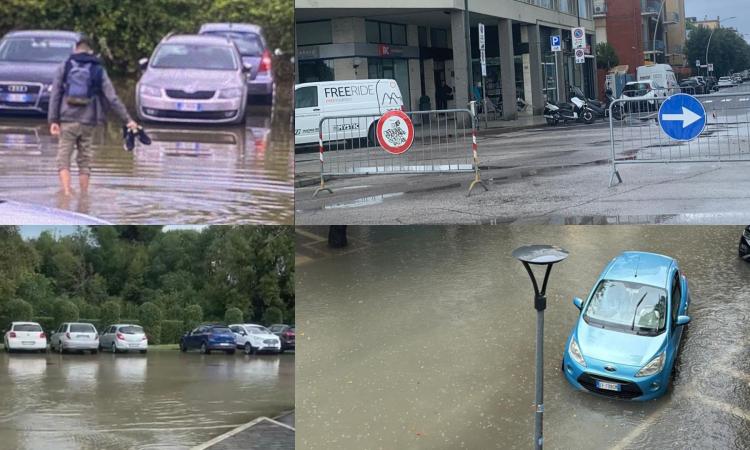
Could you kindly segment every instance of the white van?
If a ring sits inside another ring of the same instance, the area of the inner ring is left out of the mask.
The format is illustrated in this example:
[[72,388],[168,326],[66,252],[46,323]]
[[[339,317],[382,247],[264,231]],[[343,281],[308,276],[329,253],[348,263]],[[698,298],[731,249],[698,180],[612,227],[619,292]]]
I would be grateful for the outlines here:
[[667,97],[676,94],[680,92],[680,88],[673,70],[672,66],[667,64],[654,64],[646,66],[639,66],[637,69],[637,79],[639,82],[646,81],[651,81],[656,90],[657,97]]
[[403,99],[397,82],[391,79],[370,79],[368,80],[347,80],[298,84],[295,88],[295,145],[310,145],[318,142],[320,120],[325,117],[338,117],[356,115],[372,115],[372,118],[348,121],[348,123],[336,125],[332,123],[330,127],[324,125],[323,140],[328,141],[355,138],[366,138],[370,135],[374,135],[375,118],[390,110],[401,110],[403,106]]

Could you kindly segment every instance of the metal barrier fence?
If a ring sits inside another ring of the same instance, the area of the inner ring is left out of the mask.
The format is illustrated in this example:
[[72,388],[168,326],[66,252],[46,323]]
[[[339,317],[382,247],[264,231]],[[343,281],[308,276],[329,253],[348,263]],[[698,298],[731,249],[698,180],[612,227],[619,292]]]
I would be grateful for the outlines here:
[[381,174],[409,174],[473,172],[475,176],[469,188],[468,195],[479,185],[488,190],[480,175],[476,135],[476,119],[470,110],[462,109],[406,112],[414,125],[414,140],[408,151],[397,155],[389,153],[379,146],[376,130],[380,115],[355,115],[322,118],[319,123],[320,186],[313,194],[314,198],[322,191],[333,192],[325,183],[325,176],[343,176]]
[[680,163],[750,161],[750,91],[741,91],[721,92],[694,96],[702,103],[706,113],[706,125],[702,133],[692,141],[681,141],[673,140],[662,131],[659,122],[659,108],[668,98],[640,99],[619,99],[611,103],[609,112],[610,132],[611,167],[610,188],[616,181],[622,184],[622,178],[617,167],[621,165],[652,163]]

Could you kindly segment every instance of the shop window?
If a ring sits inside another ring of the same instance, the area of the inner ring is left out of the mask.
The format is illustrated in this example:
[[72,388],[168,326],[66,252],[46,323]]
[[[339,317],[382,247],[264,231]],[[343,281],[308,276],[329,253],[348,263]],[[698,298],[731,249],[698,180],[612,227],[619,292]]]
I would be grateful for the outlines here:
[[406,26],[401,24],[394,24],[385,22],[371,21],[366,21],[366,37],[368,42],[372,43],[398,45],[407,45],[406,34]]
[[332,44],[332,30],[330,20],[324,20],[326,21],[304,22],[296,23],[296,37],[298,46]]
[[438,28],[430,28],[431,40],[431,46],[435,48],[451,48],[448,44],[447,30]]

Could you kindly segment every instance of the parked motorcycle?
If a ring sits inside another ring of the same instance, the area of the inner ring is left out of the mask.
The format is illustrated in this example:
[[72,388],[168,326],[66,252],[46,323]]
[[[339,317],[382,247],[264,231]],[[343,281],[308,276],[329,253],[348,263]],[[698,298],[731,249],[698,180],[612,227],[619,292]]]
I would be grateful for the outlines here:
[[549,100],[546,101],[544,116],[548,124],[553,126],[561,122],[566,123],[572,121],[583,122],[587,124],[592,124],[595,119],[595,113],[588,104],[580,89],[575,88],[571,90],[570,102],[557,104]]

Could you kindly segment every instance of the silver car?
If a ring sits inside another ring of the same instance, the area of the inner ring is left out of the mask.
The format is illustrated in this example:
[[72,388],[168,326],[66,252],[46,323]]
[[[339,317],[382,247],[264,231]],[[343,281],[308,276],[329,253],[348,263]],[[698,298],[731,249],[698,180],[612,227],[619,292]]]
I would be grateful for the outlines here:
[[150,60],[144,58],[139,62],[144,72],[136,87],[136,105],[139,118],[144,121],[203,123],[242,123],[245,118],[247,87],[246,78],[252,66],[243,64],[238,48],[230,38],[200,35],[168,35],[157,46]]
[[138,325],[126,324],[116,324],[106,327],[102,332],[99,339],[99,350],[108,350],[114,353],[132,351],[138,351],[143,354],[147,352],[148,344],[148,339],[142,327]]
[[98,353],[99,343],[98,334],[96,329],[92,323],[80,323],[74,322],[72,323],[63,323],[52,335],[49,340],[51,350],[63,353],[67,351],[89,351],[93,354]]

